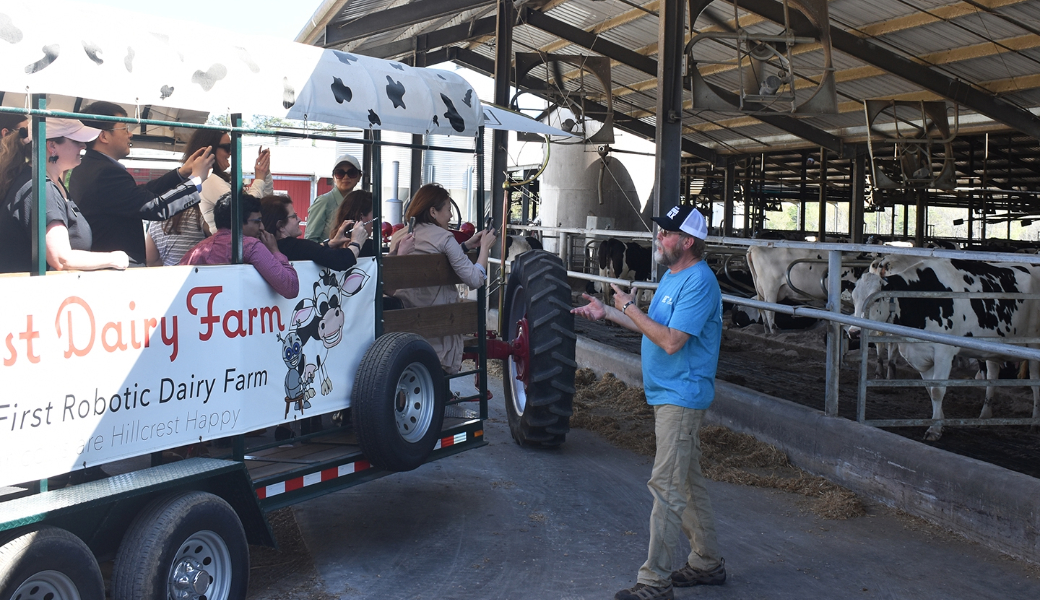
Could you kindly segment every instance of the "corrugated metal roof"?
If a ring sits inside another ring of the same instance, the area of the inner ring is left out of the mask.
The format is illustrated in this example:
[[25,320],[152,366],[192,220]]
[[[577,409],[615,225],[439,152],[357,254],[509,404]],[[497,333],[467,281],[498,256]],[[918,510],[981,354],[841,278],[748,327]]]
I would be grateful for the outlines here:
[[[828,4],[832,27],[849,31],[901,56],[936,61],[933,71],[976,85],[992,81],[1001,95],[1018,106],[1033,109],[1040,106],[1040,34],[1040,0],[1013,0],[993,10],[957,0],[832,0]],[[594,31],[599,38],[657,60],[658,17],[630,5],[635,3],[656,11],[660,3],[643,0],[540,0],[520,3],[579,29]],[[837,79],[837,99],[844,113],[798,118],[806,124],[833,133],[864,126],[859,103],[866,98],[935,98],[911,78],[886,73],[836,49],[831,54]],[[725,126],[708,131],[686,133],[686,138],[727,152],[727,144],[738,145],[745,151],[759,140],[769,140],[770,148],[778,145],[805,146],[810,143],[747,115],[690,109],[684,111],[684,124],[694,127],[715,121]],[[638,116],[643,123],[654,123],[657,88],[654,76],[615,61],[611,76],[619,122],[625,114]],[[732,91],[739,90],[739,70],[709,63],[734,60],[736,53],[733,40],[704,40],[695,45],[695,57],[708,82]],[[395,28],[352,44],[365,48],[493,15],[494,6],[483,5],[456,15],[445,15],[418,25]],[[548,49],[557,54],[595,54],[588,50],[519,20],[514,29],[514,51],[536,52]],[[347,0],[332,20],[345,22],[394,7],[427,0]],[[696,19],[697,31],[721,31],[719,19],[733,24],[734,5],[718,0]],[[796,47],[793,58],[798,80],[820,76],[823,51]],[[738,20],[749,34],[779,34],[783,27],[741,8]],[[493,37],[449,44],[468,48],[484,58],[494,59]],[[1005,125],[974,115],[972,130],[1004,130]],[[604,90],[595,77],[585,77],[584,94],[602,99]],[[574,68],[568,65],[566,89],[573,93],[581,87]],[[544,81],[548,71],[539,66],[530,75]],[[972,109],[961,106],[961,116],[973,115]],[[799,98],[812,90],[799,87]]]

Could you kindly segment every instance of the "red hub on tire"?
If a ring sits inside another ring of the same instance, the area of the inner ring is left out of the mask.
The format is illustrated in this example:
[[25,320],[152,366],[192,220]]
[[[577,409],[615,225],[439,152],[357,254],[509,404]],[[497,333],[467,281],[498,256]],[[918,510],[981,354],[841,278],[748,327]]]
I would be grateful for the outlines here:
[[514,339],[511,343],[512,358],[516,368],[516,379],[522,382],[526,388],[528,383],[529,371],[529,347],[528,322],[525,316],[516,323],[516,335]]

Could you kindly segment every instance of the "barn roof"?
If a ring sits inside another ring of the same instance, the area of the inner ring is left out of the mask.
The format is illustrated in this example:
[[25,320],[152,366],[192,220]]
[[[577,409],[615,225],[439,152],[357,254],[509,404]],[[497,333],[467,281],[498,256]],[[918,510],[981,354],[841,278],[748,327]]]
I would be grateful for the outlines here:
[[[956,108],[959,133],[1005,133],[1023,155],[1021,168],[1039,170],[1040,104],[1040,2],[1031,0],[833,0],[828,3],[837,104],[835,113],[794,117],[786,114],[744,114],[693,108],[689,90],[684,95],[683,127],[685,148],[705,148],[721,155],[823,146],[841,154],[844,145],[864,142],[866,135],[863,99],[925,100],[949,99],[951,122]],[[519,11],[513,33],[513,51],[610,57],[615,123],[640,132],[653,132],[657,90],[658,0],[532,0],[515,2]],[[492,0],[329,0],[318,10],[296,40],[406,62],[425,49],[429,61],[447,59],[479,71],[493,71],[496,2]],[[710,3],[694,22],[693,35],[741,30],[754,34],[777,34],[782,30],[783,6],[775,0],[740,0],[735,4],[718,0]],[[706,40],[696,43],[694,56],[705,82],[734,93],[740,88],[736,69],[731,63],[735,51],[728,40]],[[812,70],[822,62],[821,44],[801,43],[791,47],[798,92],[812,89],[821,75]],[[605,92],[594,77],[580,77],[578,69],[564,69],[565,89],[582,92],[591,100],[604,100]],[[549,72],[544,68],[532,70],[532,79],[546,81]]]

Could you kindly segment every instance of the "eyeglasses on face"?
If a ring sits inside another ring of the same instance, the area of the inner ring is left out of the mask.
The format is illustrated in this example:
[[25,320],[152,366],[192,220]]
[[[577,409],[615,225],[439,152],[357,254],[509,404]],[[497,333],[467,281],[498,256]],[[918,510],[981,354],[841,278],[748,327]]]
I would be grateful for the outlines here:
[[135,130],[135,126],[127,124],[120,124],[122,125],[117,125],[113,127],[110,131],[126,131],[133,134]]
[[232,144],[229,143],[225,144],[219,144],[215,146],[216,148],[224,151],[230,154],[231,152],[231,145]]
[[261,224],[263,219],[259,218],[255,218],[253,219],[248,219],[244,222],[248,223]]
[[337,179],[341,179],[345,177],[356,178],[361,176],[362,172],[354,168],[348,169],[350,170],[337,169],[333,171],[333,176]]

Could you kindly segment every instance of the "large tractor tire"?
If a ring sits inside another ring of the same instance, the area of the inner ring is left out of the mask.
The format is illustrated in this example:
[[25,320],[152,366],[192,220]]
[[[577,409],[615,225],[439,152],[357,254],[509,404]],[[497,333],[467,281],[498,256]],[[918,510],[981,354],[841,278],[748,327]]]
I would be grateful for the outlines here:
[[570,288],[562,261],[556,256],[543,250],[532,250],[517,257],[513,263],[506,290],[502,337],[514,346],[514,354],[507,360],[503,370],[504,397],[511,435],[518,444],[553,447],[563,443],[569,428],[576,372],[574,318],[571,313]]
[[52,527],[44,527],[31,531],[0,537],[0,600],[105,600],[104,582],[95,557],[85,543],[74,535],[64,530]]
[[355,379],[352,409],[352,417],[359,444],[364,455],[373,465],[389,471],[408,471],[422,465],[430,455],[439,437],[442,427],[447,388],[438,356],[427,341],[414,333],[396,332],[380,336],[363,357]]
[[245,599],[250,569],[248,545],[244,529],[234,509],[220,497],[200,491],[174,493],[155,500],[137,515],[124,536],[116,556],[113,574],[112,600],[240,600]]

